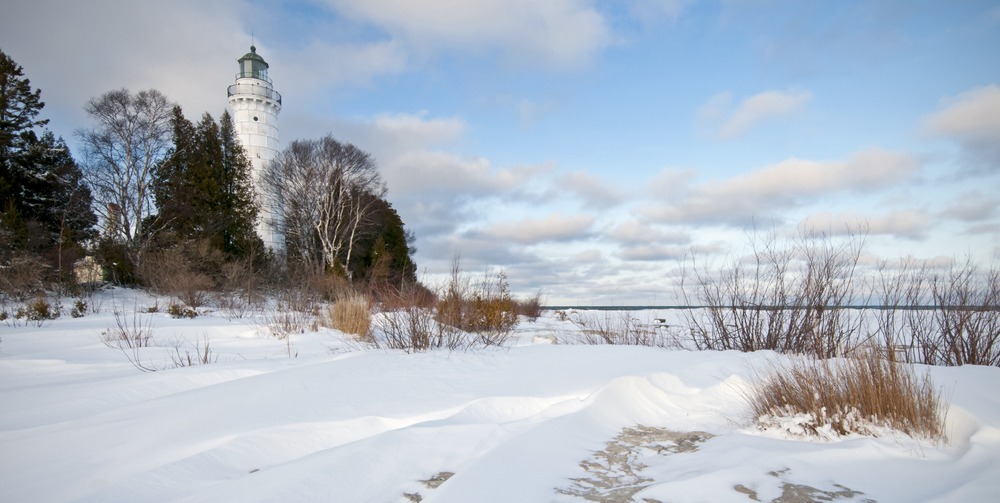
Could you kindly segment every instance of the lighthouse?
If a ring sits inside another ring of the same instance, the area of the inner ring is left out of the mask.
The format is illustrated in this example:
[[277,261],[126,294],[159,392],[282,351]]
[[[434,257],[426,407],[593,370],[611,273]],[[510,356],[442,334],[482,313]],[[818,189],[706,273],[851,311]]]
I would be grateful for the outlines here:
[[256,48],[251,44],[250,52],[238,59],[239,71],[236,75],[236,83],[228,87],[228,100],[233,112],[235,128],[240,141],[251,162],[254,184],[261,206],[260,217],[257,230],[266,247],[278,253],[284,253],[284,239],[281,227],[278,195],[261,182],[261,175],[268,164],[276,159],[279,147],[277,117],[281,109],[281,95],[275,91],[267,73],[268,65],[262,57],[256,53]]

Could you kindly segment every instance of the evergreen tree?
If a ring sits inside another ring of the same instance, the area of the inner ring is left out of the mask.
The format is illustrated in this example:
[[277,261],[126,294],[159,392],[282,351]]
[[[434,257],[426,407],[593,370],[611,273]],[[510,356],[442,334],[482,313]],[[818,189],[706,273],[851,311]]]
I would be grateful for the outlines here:
[[[194,125],[184,117],[180,107],[175,107],[171,121],[174,145],[167,159],[158,167],[154,187],[155,198],[159,209],[157,220],[171,232],[167,235],[174,240],[207,240],[230,259],[243,258],[264,248],[255,231],[255,224],[258,212],[252,187],[250,163],[235,134],[231,118],[227,112],[222,115],[220,125],[206,112],[198,124]],[[175,244],[161,241],[165,245]]]
[[220,224],[221,249],[230,256],[244,257],[251,253],[262,257],[263,243],[257,235],[255,230],[259,212],[259,205],[253,185],[251,163],[238,139],[232,118],[225,110],[220,118],[219,136],[222,152],[222,168],[218,178],[221,187],[223,218]]
[[23,69],[0,51],[0,244],[4,253],[27,252],[43,258],[56,270],[71,271],[73,262],[81,251],[81,243],[97,236],[94,227],[98,219],[92,209],[92,195],[79,168],[62,138],[57,139],[47,130],[39,138],[33,128],[48,122],[35,119],[44,105],[40,100],[40,90],[32,91],[28,79],[23,78]]
[[40,90],[32,91],[29,79],[24,78],[23,68],[14,62],[11,58],[0,50],[0,155],[6,154],[18,135],[32,131],[37,126],[45,126],[49,120],[35,120],[44,104],[40,99]]
[[370,229],[357,245],[362,251],[360,260],[355,263],[356,270],[352,271],[355,278],[369,278],[376,281],[385,281],[396,285],[416,282],[416,266],[412,260],[412,254],[417,251],[412,246],[415,237],[407,229],[396,211],[389,202],[370,194],[366,196],[374,199],[373,203],[375,208]]

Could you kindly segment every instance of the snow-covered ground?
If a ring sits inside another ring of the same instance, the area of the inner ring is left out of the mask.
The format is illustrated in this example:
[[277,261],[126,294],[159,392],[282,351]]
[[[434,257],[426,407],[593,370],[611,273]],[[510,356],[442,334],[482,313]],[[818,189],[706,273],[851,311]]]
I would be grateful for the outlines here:
[[[859,501],[996,501],[1000,492],[1000,368],[931,368],[933,378],[951,402],[947,424],[949,444],[937,445],[896,434],[878,438],[852,437],[833,442],[815,442],[761,435],[747,425],[739,390],[749,376],[748,367],[779,356],[770,353],[698,352],[641,347],[546,344],[540,334],[570,341],[578,327],[548,312],[535,322],[520,323],[516,342],[506,349],[416,353],[361,349],[330,329],[293,336],[288,342],[268,336],[251,318],[229,320],[221,312],[177,320],[164,313],[142,314],[140,320],[153,326],[156,346],[139,352],[145,363],[162,370],[142,373],[122,353],[104,346],[100,333],[115,324],[112,303],[133,310],[153,301],[143,294],[120,289],[97,299],[105,311],[75,319],[65,315],[40,327],[0,325],[0,502],[412,502],[628,502]],[[170,354],[190,352],[207,341],[216,363],[172,369]],[[649,320],[674,313],[642,311],[633,314]]]

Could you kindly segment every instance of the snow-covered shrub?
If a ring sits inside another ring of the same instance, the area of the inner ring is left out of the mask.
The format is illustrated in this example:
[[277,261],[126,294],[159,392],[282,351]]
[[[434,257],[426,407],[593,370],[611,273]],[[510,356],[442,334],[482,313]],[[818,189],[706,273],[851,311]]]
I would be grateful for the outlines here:
[[169,314],[174,318],[187,318],[192,319],[198,316],[198,312],[196,310],[189,307],[186,307],[176,303],[172,303],[168,306],[167,313]]
[[945,441],[944,424],[946,409],[928,373],[918,375],[912,364],[899,363],[883,358],[878,351],[859,351],[846,358],[826,360],[803,357],[793,357],[785,363],[773,361],[765,367],[754,370],[750,389],[745,391],[750,415],[759,429],[766,431],[778,429],[793,436],[806,436],[827,439],[849,434],[878,435],[887,428],[903,432],[915,438]]

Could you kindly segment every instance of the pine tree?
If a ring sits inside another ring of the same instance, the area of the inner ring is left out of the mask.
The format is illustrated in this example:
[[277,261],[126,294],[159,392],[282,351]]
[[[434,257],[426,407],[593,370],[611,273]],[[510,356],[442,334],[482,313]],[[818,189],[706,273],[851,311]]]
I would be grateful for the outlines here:
[[[416,266],[411,258],[416,249],[412,247],[414,236],[408,231],[398,214],[389,202],[371,195],[366,196],[374,199],[373,222],[365,237],[359,241],[358,246],[361,250],[361,260],[355,262],[354,278],[362,278],[375,275],[382,277],[370,278],[378,281],[387,281],[393,284],[416,283]],[[376,269],[376,265],[382,269]]]
[[0,245],[4,253],[28,253],[41,257],[58,272],[72,271],[72,263],[81,252],[81,244],[97,236],[94,227],[98,219],[92,209],[92,195],[79,168],[62,138],[57,139],[50,131],[44,131],[40,139],[33,128],[47,124],[48,120],[35,120],[44,105],[40,100],[40,90],[32,91],[28,79],[23,78],[23,69],[0,51]]
[[45,104],[40,100],[40,90],[32,91],[29,79],[24,78],[23,68],[14,62],[11,58],[0,50],[0,155],[5,154],[12,145],[16,137],[21,134],[32,131],[35,127],[47,125],[48,120],[35,120]]
[[223,114],[219,125],[207,112],[196,126],[185,118],[180,107],[175,107],[171,121],[174,145],[167,159],[158,167],[154,189],[159,212],[157,219],[169,232],[160,244],[169,246],[179,241],[194,240],[206,240],[229,259],[238,259],[263,250],[263,245],[255,232],[257,212],[251,178],[250,164],[236,136],[231,118],[227,112]]
[[221,206],[224,211],[220,229],[220,236],[222,240],[221,250],[231,257],[245,257],[251,254],[262,257],[263,243],[256,233],[256,225],[259,214],[259,205],[253,185],[251,163],[238,139],[232,119],[228,111],[224,111],[220,119],[219,135],[222,149],[222,168],[219,178],[223,200]]

